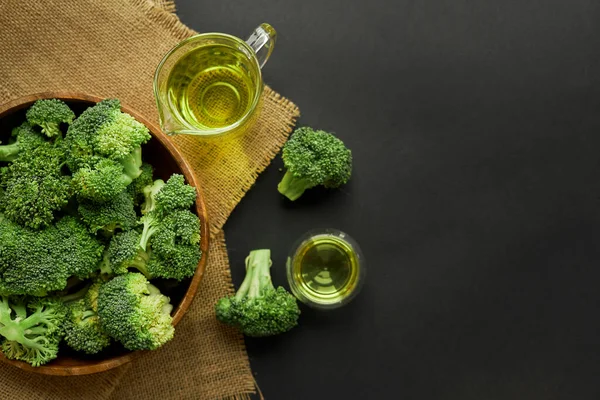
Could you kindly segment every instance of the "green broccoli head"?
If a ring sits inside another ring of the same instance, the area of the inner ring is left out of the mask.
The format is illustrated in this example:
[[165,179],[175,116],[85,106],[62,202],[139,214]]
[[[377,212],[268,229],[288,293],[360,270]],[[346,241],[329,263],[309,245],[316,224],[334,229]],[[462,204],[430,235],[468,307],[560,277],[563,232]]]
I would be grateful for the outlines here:
[[44,296],[49,292],[66,289],[68,279],[73,275],[82,279],[88,278],[97,270],[102,253],[103,246],[95,237],[91,236],[86,227],[73,217],[65,216],[54,225],[39,231],[32,231],[6,220],[2,221],[0,232],[0,294],[7,295],[21,295]]
[[63,101],[56,99],[43,99],[35,102],[29,109],[26,114],[27,121],[32,125],[36,125],[41,127],[44,134],[49,137],[58,137],[62,136],[60,129],[60,124],[62,123],[71,124],[76,115],[73,112]]
[[127,230],[131,229],[137,225],[137,215],[134,208],[133,200],[128,191],[123,191],[106,202],[102,203],[98,203],[87,201],[81,201],[79,205],[78,210],[84,223],[88,226],[91,232],[94,233],[101,231],[105,234],[112,235],[116,229]]
[[156,231],[150,241],[151,255],[147,267],[148,274],[153,277],[167,278],[180,280],[193,276],[202,255],[199,244],[200,240],[200,222],[197,216],[188,210],[179,210],[168,214],[157,227]]
[[271,336],[286,332],[296,326],[300,312],[296,299],[282,287],[276,288],[272,284],[270,273],[271,262],[270,257],[270,250],[252,250],[246,260],[246,276],[242,284],[234,296],[226,297],[219,300],[215,307],[217,319],[224,323],[239,328],[246,336],[257,337]]
[[[37,131],[34,128],[29,122],[25,121],[19,126],[14,128],[11,132],[11,136],[18,144],[21,150],[24,151],[31,150],[37,147],[46,142],[45,138]],[[62,155],[61,160],[62,162]]]
[[29,151],[46,142],[43,136],[36,131],[34,129],[28,122],[25,122],[17,127],[13,128],[11,136],[12,136],[11,142],[4,145],[0,145],[0,161],[9,162],[16,160],[20,153]]
[[159,191],[155,194],[155,206],[157,211],[163,215],[165,215],[176,210],[181,210],[188,209],[193,205],[196,200],[197,193],[195,188],[185,183],[184,176],[180,174],[173,174]]
[[27,298],[19,297],[10,298],[3,296],[0,299],[0,338],[2,342],[1,347],[2,351],[7,358],[24,361],[35,367],[42,365],[56,358],[58,353],[58,346],[64,334],[63,325],[66,319],[67,309],[61,301],[53,298],[45,298],[28,300]]
[[0,279],[0,295],[22,295],[45,296],[49,291],[65,289],[69,276],[65,263],[57,263],[54,257],[53,238],[57,236],[56,228],[52,226],[38,232],[34,232],[4,219],[2,223],[2,229],[0,247],[3,269]]
[[107,249],[111,272],[118,275],[126,274],[129,268],[134,268],[143,273],[146,277],[150,277],[150,273],[148,272],[147,265],[150,256],[147,252],[141,249],[140,244],[141,235],[134,229],[129,231],[121,232],[113,236]]
[[106,123],[111,123],[117,113],[120,112],[120,102],[116,99],[106,99],[87,109],[69,126],[65,139],[67,154],[67,163],[72,172],[76,172],[81,167],[93,165],[102,157],[95,154],[94,147],[96,132]]
[[72,192],[70,177],[62,174],[61,168],[64,161],[62,149],[50,143],[44,143],[23,153],[6,168],[2,169],[1,177],[2,185],[5,189],[3,200],[0,206],[6,216],[10,219],[22,225],[35,229],[43,228],[51,223],[57,211],[67,204]]
[[87,200],[98,203],[107,202],[125,190],[128,185],[132,182],[131,178],[123,173],[123,167],[118,163],[104,158],[92,167],[83,167],[73,174],[73,184],[76,192],[81,199]]
[[56,233],[54,235],[52,230],[48,232],[48,240],[52,240],[54,258],[64,264],[69,276],[74,276],[80,279],[88,279],[98,270],[98,266],[102,256],[104,247],[100,241],[94,236],[90,234],[87,228],[77,218],[70,216],[66,216],[55,223]]
[[127,273],[129,269],[136,269],[149,279],[161,278],[181,280],[194,275],[199,261],[202,255],[199,244],[200,238],[200,222],[196,215],[187,210],[181,210],[169,214],[157,225],[149,246],[145,249],[141,246],[142,236],[134,230],[117,233],[111,240],[107,250],[110,263],[110,272],[120,275]]
[[20,224],[35,229],[41,228],[48,225],[55,217],[55,212],[68,203],[68,199],[71,187],[70,182],[68,177],[44,176],[24,176],[17,178],[11,178],[4,193],[3,202],[1,208],[7,217]]
[[109,122],[101,125],[94,136],[94,148],[96,153],[102,156],[116,161],[120,161],[139,149],[142,144],[147,142],[150,138],[149,130],[146,126],[134,119],[131,115],[117,111],[113,111],[114,115]]
[[342,141],[331,134],[321,130],[314,130],[307,127],[303,127],[296,130],[284,146],[282,156],[287,171],[278,186],[279,192],[291,200],[296,200],[308,189],[318,185],[322,185],[328,188],[336,188],[346,183],[350,179],[352,168],[352,158],[351,151],[347,149]]
[[189,209],[194,203],[196,199],[196,188],[186,184],[182,175],[178,174],[173,174],[166,183],[158,178],[153,184],[145,187],[143,191],[145,199],[141,209],[143,216],[140,221],[143,225],[141,244],[142,249],[145,250],[150,239],[155,232],[158,226],[166,216],[175,211]]
[[130,273],[118,276],[101,286],[98,298],[98,312],[102,328],[111,336],[119,341],[129,350],[152,350],[161,346],[173,338],[174,332],[171,314],[172,306],[169,302],[169,298],[165,296],[141,274],[137,273]]
[[67,317],[65,323],[65,335],[64,340],[67,345],[77,351],[83,352],[87,354],[97,354],[105,348],[109,346],[111,342],[111,337],[102,330],[97,312],[97,308],[94,309],[86,299],[80,299],[80,300],[67,304],[68,310]]
[[72,172],[76,173],[82,167],[92,167],[102,159],[109,159],[122,166],[122,173],[132,180],[138,177],[141,173],[141,145],[147,142],[150,138],[148,129],[129,115],[120,111],[120,102],[115,99],[106,99],[87,109],[69,127],[65,139],[68,156],[67,163]]
[[240,323],[239,327],[246,336],[255,337],[260,337],[271,336],[286,332],[297,325],[298,317],[300,312],[295,298],[281,286],[276,289],[266,290],[260,298],[252,301],[244,300],[237,302],[233,302],[234,306],[230,316]]

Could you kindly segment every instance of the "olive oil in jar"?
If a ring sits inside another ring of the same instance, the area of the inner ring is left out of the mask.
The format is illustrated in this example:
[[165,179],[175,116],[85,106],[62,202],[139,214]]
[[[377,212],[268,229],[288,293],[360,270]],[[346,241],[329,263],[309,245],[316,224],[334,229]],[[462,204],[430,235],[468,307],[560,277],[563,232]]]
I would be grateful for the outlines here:
[[192,50],[178,61],[173,67],[167,81],[167,91],[172,110],[177,110],[181,119],[185,120],[189,125],[199,129],[215,129],[227,127],[241,120],[252,108],[256,97],[256,93],[259,89],[260,73],[259,67],[237,48],[221,44],[214,44],[201,46]]
[[335,308],[347,303],[356,295],[364,278],[364,262],[357,245],[348,235],[338,231],[328,230],[328,231],[307,235],[294,250],[288,261],[288,278],[292,292],[301,301],[309,305],[319,308]]

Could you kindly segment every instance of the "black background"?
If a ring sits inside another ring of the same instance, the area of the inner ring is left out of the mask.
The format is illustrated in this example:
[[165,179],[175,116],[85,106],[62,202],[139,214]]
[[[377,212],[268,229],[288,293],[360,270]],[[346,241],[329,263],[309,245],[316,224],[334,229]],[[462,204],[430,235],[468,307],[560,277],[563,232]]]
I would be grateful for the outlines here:
[[298,124],[333,131],[353,150],[355,166],[352,182],[340,191],[311,190],[295,203],[284,201],[276,191],[282,163],[278,156],[237,208],[225,226],[235,285],[243,278],[243,259],[252,248],[272,248],[275,282],[286,285],[284,262],[293,242],[308,229],[331,226],[348,232],[360,243],[368,263],[368,278],[360,297],[344,308],[327,314],[304,308],[300,326],[288,334],[273,338],[246,341],[255,378],[267,399],[596,399],[600,398],[600,175],[599,167],[600,145],[600,5],[596,0],[410,1],[287,0],[219,1],[178,0],[178,13],[184,23],[201,32],[218,31],[245,37],[261,22],[270,22],[279,33],[276,49],[263,72],[266,83],[298,104],[303,115]]

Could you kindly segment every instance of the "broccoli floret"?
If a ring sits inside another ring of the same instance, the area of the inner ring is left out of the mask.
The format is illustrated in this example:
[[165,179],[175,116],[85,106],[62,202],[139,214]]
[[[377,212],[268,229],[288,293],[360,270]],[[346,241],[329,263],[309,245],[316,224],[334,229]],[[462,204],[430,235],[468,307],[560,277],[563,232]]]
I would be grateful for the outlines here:
[[52,243],[48,242],[49,236],[56,236],[56,228],[52,226],[38,232],[34,232],[8,221],[3,221],[2,228],[2,241],[0,245],[3,269],[0,279],[0,295],[22,295],[45,296],[49,291],[65,289],[69,276],[64,263],[55,263],[52,251]]
[[152,185],[148,186],[144,189],[145,201],[142,205],[142,212],[143,216],[141,220],[143,227],[141,242],[141,247],[145,250],[151,236],[156,232],[157,226],[161,223],[165,216],[174,211],[189,209],[194,203],[196,199],[196,191],[194,187],[186,184],[182,175],[178,174],[173,174],[165,184],[162,180],[156,180]]
[[146,143],[150,138],[149,130],[146,126],[134,119],[131,115],[115,110],[110,122],[102,124],[94,136],[94,148],[96,153],[113,160],[119,161],[138,151],[143,143]]
[[109,262],[109,271],[118,275],[126,274],[129,268],[134,268],[141,272],[147,277],[151,277],[147,267],[150,256],[147,252],[140,247],[140,241],[141,235],[134,230],[121,232],[113,236],[107,250]]
[[68,310],[67,319],[65,323],[65,343],[73,349],[88,354],[95,354],[99,352],[110,345],[110,337],[101,329],[97,312],[88,307],[84,299],[68,304]]
[[137,273],[129,273],[115,278],[101,286],[98,298],[98,312],[102,328],[111,336],[120,342],[129,350],[152,350],[161,346],[173,338],[174,332],[171,315],[172,307],[169,298],[165,296],[141,274]]
[[93,234],[100,231],[107,235],[112,235],[116,229],[127,230],[131,229],[137,225],[137,215],[134,208],[133,200],[127,191],[123,191],[108,201],[103,203],[98,203],[87,201],[81,201],[79,205],[78,210],[85,224],[87,224]]
[[331,134],[321,130],[314,130],[307,127],[303,127],[296,130],[283,148],[282,158],[287,171],[278,186],[278,191],[292,201],[299,198],[305,190],[321,184],[328,188],[336,188],[346,183],[350,179],[352,167],[352,158],[351,151],[347,149],[342,141]]
[[151,255],[148,262],[147,271],[151,277],[170,278],[180,280],[194,275],[202,255],[199,244],[200,240],[200,222],[197,216],[188,210],[180,210],[168,214],[158,226],[150,241]]
[[10,299],[2,295],[0,299],[0,336],[2,340],[1,350],[7,358],[24,361],[35,367],[42,365],[56,358],[58,353],[58,345],[64,334],[62,327],[66,317],[66,308],[61,301],[51,298],[34,299],[30,301],[24,298],[18,297]]
[[275,288],[272,283],[270,273],[271,262],[270,257],[270,250],[252,250],[246,260],[246,276],[235,296],[226,297],[219,300],[215,308],[217,319],[224,323],[234,326],[241,330],[246,336],[259,337],[276,335],[288,331],[297,325],[297,321],[300,314],[296,299],[282,287]]
[[43,99],[35,102],[29,109],[26,114],[27,121],[31,124],[40,126],[42,129],[42,133],[49,137],[58,137],[62,136],[60,129],[60,124],[62,123],[71,124],[76,115],[73,112],[63,101],[56,99]]
[[99,262],[102,256],[104,247],[100,241],[89,233],[85,226],[75,218],[70,216],[65,216],[55,224],[57,235],[52,235],[52,231],[48,232],[49,240],[53,240],[53,252],[54,258],[65,264],[67,270],[70,276],[74,276],[80,279],[89,279],[98,269]]
[[131,178],[123,173],[123,169],[121,165],[113,161],[104,158],[93,167],[85,167],[78,170],[73,176],[73,184],[78,195],[83,199],[99,203],[106,202],[125,190],[128,185],[132,182]]
[[155,200],[156,194],[164,187],[165,183],[162,179],[158,179],[153,182],[142,189],[142,193],[144,197],[144,200],[141,206],[141,212],[143,215],[147,214],[151,212],[155,209]]
[[0,161],[7,162],[12,162],[18,157],[20,153],[29,151],[45,142],[44,138],[37,132],[33,128],[28,122],[25,122],[12,130],[12,141],[5,145],[0,145]]
[[138,147],[131,152],[131,153],[120,160],[120,164],[123,168],[124,174],[133,181],[139,177],[142,172],[141,167],[143,163],[142,158],[142,154],[141,147]]
[[129,269],[133,268],[144,274],[149,279],[160,278],[181,280],[194,274],[202,254],[199,244],[200,240],[200,222],[197,216],[188,210],[180,210],[168,214],[155,228],[155,232],[148,247],[144,250],[141,245],[142,236],[134,230],[116,234],[112,239],[108,247],[108,255],[110,262],[110,272],[117,274],[126,274]]
[[197,195],[195,188],[185,183],[184,176],[180,174],[173,174],[159,191],[155,194],[155,207],[163,216],[173,211],[178,210],[189,209],[194,204]]
[[103,246],[95,237],[91,236],[86,227],[73,217],[67,215],[53,225],[39,231],[32,231],[4,219],[0,225],[0,295],[21,295],[44,296],[49,292],[66,289],[68,279],[73,276],[83,279],[90,277],[98,268],[100,259],[102,255]]
[[109,159],[121,167],[121,174],[128,179],[129,183],[141,174],[141,145],[147,142],[150,138],[148,129],[129,115],[120,111],[120,102],[115,99],[106,99],[84,111],[71,125],[68,130],[65,139],[68,156],[67,163],[73,174],[83,168],[94,169],[100,160]]
[[135,206],[139,206],[143,203],[145,199],[144,194],[144,188],[147,186],[151,186],[153,182],[153,167],[147,163],[143,163],[141,167],[142,173],[127,187],[127,191],[129,192],[133,199]]
[[88,290],[84,298],[73,302],[67,303],[68,311],[65,323],[65,341],[67,345],[75,350],[94,355],[110,345],[111,339],[109,335],[101,329],[98,313],[98,309],[97,300],[101,283],[96,281]]
[[55,212],[67,204],[72,192],[71,188],[70,177],[63,175],[61,170],[64,159],[62,150],[53,144],[47,142],[21,153],[19,157],[7,167],[2,169],[1,180],[5,191],[1,207],[5,215],[10,219],[22,225],[35,229],[42,228],[50,224],[55,216]]
[[85,166],[89,167],[94,165],[103,157],[95,154],[94,147],[94,137],[103,124],[109,123],[113,120],[116,113],[120,111],[120,102],[116,99],[106,99],[87,109],[70,125],[66,135],[65,140],[67,155],[67,163],[71,171],[74,172]]

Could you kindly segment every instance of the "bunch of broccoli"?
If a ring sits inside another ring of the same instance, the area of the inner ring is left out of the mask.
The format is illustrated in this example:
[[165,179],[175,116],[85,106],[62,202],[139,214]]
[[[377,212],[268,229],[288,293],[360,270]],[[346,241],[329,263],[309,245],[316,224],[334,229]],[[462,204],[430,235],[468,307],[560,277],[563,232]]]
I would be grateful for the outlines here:
[[196,190],[185,183],[182,175],[174,174],[167,180],[155,179],[152,165],[142,162],[142,146],[151,138],[148,129],[128,114],[121,112],[119,100],[106,99],[77,116],[63,101],[53,99],[36,101],[26,113],[26,121],[12,130],[8,141],[0,147],[0,349],[6,357],[27,362],[34,366],[42,365],[57,357],[61,342],[81,353],[96,354],[116,341],[129,350],[156,349],[173,337],[170,299],[148,280],[159,278],[181,280],[192,276],[202,256],[200,248],[200,220],[191,210],[196,198]]

